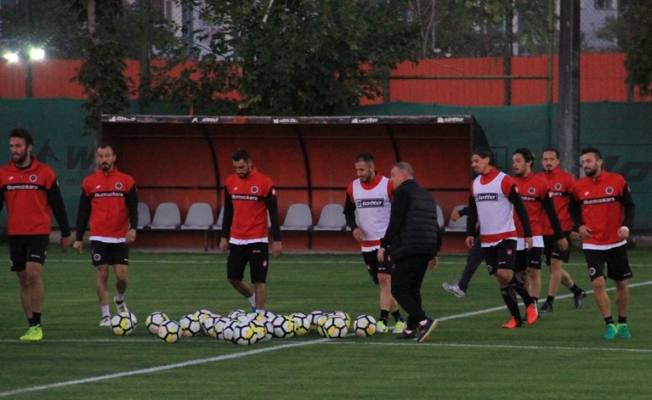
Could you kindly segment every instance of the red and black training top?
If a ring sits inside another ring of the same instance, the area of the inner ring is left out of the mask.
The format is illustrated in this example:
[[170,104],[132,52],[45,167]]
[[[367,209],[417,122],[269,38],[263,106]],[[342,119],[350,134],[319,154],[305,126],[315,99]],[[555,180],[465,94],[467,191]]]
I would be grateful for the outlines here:
[[70,227],[56,175],[53,169],[47,165],[39,162],[35,157],[31,156],[31,164],[25,168],[18,168],[13,161],[0,168],[0,211],[3,203],[7,204],[8,218],[7,225],[8,235],[34,235],[51,234],[51,213],[55,216],[63,237],[70,237]]
[[225,187],[225,199],[222,232],[222,237],[229,238],[233,241],[252,242],[266,242],[268,237],[268,226],[267,211],[269,211],[273,241],[281,241],[276,192],[271,179],[253,168],[248,176],[244,179],[235,174],[228,176]]
[[124,242],[127,231],[131,228],[136,229],[138,222],[138,197],[135,182],[131,176],[121,172],[114,167],[111,171],[106,172],[101,169],[84,179],[82,186],[76,226],[76,240],[81,241],[90,219],[90,231],[91,239],[111,243]]

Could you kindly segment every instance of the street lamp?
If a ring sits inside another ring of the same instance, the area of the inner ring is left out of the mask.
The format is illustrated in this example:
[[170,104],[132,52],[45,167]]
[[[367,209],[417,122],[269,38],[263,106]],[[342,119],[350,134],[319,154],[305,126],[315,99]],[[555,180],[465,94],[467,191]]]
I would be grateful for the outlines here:
[[32,63],[35,61],[41,61],[45,59],[45,49],[38,47],[31,47],[25,51],[15,52],[7,52],[2,56],[10,63],[18,63],[21,59],[21,54],[25,55],[25,94],[27,98],[32,98]]
[[3,55],[3,57],[10,63],[17,63],[20,59],[18,53],[14,52],[8,52]]
[[30,48],[29,53],[29,57],[31,61],[41,61],[41,60],[45,59],[45,53],[44,49],[40,48]]

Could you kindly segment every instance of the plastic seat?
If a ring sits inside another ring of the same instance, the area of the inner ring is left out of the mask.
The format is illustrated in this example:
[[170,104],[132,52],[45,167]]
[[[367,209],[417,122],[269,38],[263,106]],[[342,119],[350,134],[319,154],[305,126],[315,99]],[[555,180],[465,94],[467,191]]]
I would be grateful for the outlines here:
[[444,229],[445,225],[445,222],[442,209],[441,208],[438,204],[437,207],[437,220],[440,230]]
[[150,226],[151,229],[156,230],[171,230],[178,229],[181,223],[180,213],[178,207],[175,203],[169,202],[160,203],[155,212],[153,220]]
[[213,214],[211,206],[207,203],[195,203],[190,206],[185,222],[181,227],[182,230],[206,230],[210,229],[213,222]]
[[322,210],[318,223],[313,229],[316,231],[343,231],[346,227],[346,219],[343,213],[343,206],[339,204],[327,204]]
[[[465,232],[466,230],[467,216],[465,215],[457,219],[457,221],[450,220],[448,225],[445,229],[446,232]],[[462,205],[458,205],[454,207],[453,211],[457,211],[459,212],[462,208],[467,207],[463,203]]]
[[223,222],[224,212],[224,207],[222,207],[218,215],[217,221],[216,222],[212,227],[212,229],[217,231],[221,231]]
[[138,202],[138,224],[137,229],[141,230],[148,228],[151,221],[151,216],[149,208],[146,203]]
[[280,226],[281,230],[310,231],[312,227],[312,217],[310,209],[308,205],[299,203],[291,205],[288,210],[284,223]]

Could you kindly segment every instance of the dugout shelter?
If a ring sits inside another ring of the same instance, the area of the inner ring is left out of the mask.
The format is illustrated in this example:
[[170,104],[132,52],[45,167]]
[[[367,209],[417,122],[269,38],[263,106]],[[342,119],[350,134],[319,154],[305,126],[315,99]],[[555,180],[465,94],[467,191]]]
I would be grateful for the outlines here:
[[[225,180],[233,172],[231,155],[238,148],[248,149],[256,168],[273,180],[277,191],[280,224],[284,223],[289,207],[297,203],[308,205],[312,215],[312,226],[317,225],[322,211],[329,204],[344,204],[346,187],[356,176],[354,165],[356,156],[364,151],[374,155],[376,172],[388,176],[392,165],[399,161],[409,162],[416,171],[416,180],[431,193],[443,212],[444,225],[448,225],[451,212],[456,205],[467,203],[471,176],[470,159],[472,148],[488,145],[485,133],[472,115],[336,117],[284,117],[103,115],[99,140],[112,145],[117,155],[117,167],[134,177],[137,184],[140,202],[146,204],[153,215],[160,203],[174,203],[179,207],[182,224],[194,202],[209,203],[213,211],[213,225],[223,205]],[[140,230],[134,247],[169,247],[173,248],[214,247],[219,237],[219,229],[183,230],[179,229],[155,230],[144,228]],[[308,230],[282,231],[283,248],[326,250],[359,250],[359,246],[346,230]],[[444,252],[464,252],[463,233],[444,233]]]

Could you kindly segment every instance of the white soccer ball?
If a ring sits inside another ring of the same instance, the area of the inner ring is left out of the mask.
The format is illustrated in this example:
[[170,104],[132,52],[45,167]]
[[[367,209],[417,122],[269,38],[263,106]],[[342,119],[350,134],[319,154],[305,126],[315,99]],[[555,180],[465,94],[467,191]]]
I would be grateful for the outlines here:
[[215,333],[215,338],[219,341],[226,341],[223,330],[226,325],[232,323],[230,322],[234,321],[227,317],[221,317],[216,319],[214,325],[213,329]]
[[174,343],[178,341],[182,336],[181,332],[181,328],[178,322],[171,320],[166,320],[159,326],[157,334],[160,339],[167,343]]
[[294,313],[290,315],[294,323],[295,331],[295,336],[303,336],[307,334],[310,330],[311,323],[309,318],[305,314],[299,313]]
[[323,325],[323,329],[324,333],[327,338],[343,338],[347,335],[348,331],[345,319],[337,316],[332,316],[327,318]]
[[111,321],[111,325],[113,333],[118,336],[125,336],[131,334],[136,328],[137,324],[137,320],[134,314],[128,312],[122,312],[112,317]]
[[247,313],[247,312],[241,309],[238,309],[231,311],[228,316],[231,319],[236,319],[241,315],[246,315]]
[[154,335],[157,335],[159,327],[165,321],[169,320],[169,317],[165,313],[157,311],[149,315],[146,320],[146,325],[149,332]]
[[324,315],[324,312],[318,310],[310,312],[307,317],[309,318],[310,322],[310,329],[314,331],[317,327],[317,323],[319,318],[323,315]]
[[180,319],[179,323],[181,327],[182,331],[182,335],[185,337],[190,337],[197,336],[201,331],[201,324],[198,317],[193,314],[187,314]]
[[233,334],[232,341],[237,344],[244,346],[255,344],[258,338],[257,334],[256,325],[251,322],[241,322],[233,325]]
[[345,320],[346,325],[347,329],[350,329],[351,325],[351,319],[348,313],[345,312],[340,310],[337,310],[330,314],[341,318]]
[[212,316],[210,316],[206,318],[201,322],[201,330],[204,335],[214,338],[216,337],[215,326],[215,324],[217,320],[217,318]]
[[287,316],[281,315],[277,315],[271,322],[273,326],[274,335],[279,338],[287,338],[291,337],[295,335],[295,331],[294,324],[293,320]]
[[373,335],[376,331],[376,320],[372,316],[363,314],[357,317],[353,324],[353,329],[356,334],[360,337],[365,337]]

